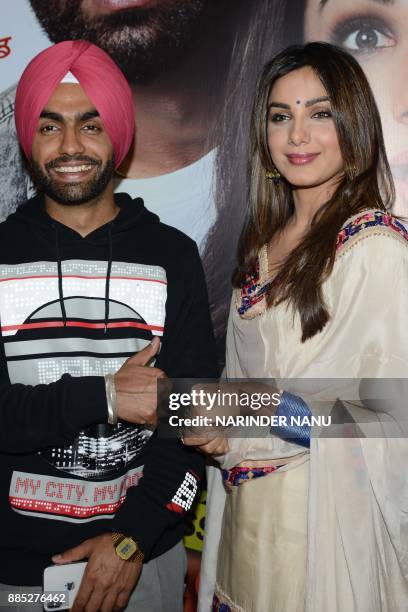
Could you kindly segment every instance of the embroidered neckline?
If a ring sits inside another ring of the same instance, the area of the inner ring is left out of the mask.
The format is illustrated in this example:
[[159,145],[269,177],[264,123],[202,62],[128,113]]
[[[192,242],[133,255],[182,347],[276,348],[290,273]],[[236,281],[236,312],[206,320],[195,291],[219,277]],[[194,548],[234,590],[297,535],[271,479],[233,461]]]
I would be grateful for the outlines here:
[[[249,319],[253,318],[266,311],[266,303],[265,296],[269,290],[278,280],[278,276],[271,281],[267,276],[267,265],[266,244],[260,250],[256,266],[255,272],[247,277],[242,283],[237,296],[237,310],[241,318]],[[336,247],[336,255],[340,252],[346,243],[353,237],[365,230],[382,227],[386,227],[394,232],[402,238],[408,241],[408,232],[402,223],[393,217],[390,213],[377,210],[373,210],[363,212],[351,218],[340,231],[337,238]]]
[[341,229],[337,237],[336,250],[338,252],[350,238],[356,235],[365,229],[378,227],[380,226],[387,227],[403,238],[408,241],[408,233],[404,225],[390,214],[379,210],[376,210],[363,213],[355,217],[346,225]]
[[238,312],[242,317],[248,310],[264,300],[264,296],[273,284],[271,281],[261,284],[260,279],[261,276],[260,271],[259,257],[256,264],[256,269],[254,274],[248,276],[246,280],[241,285],[241,293],[240,295],[241,303],[238,308]]

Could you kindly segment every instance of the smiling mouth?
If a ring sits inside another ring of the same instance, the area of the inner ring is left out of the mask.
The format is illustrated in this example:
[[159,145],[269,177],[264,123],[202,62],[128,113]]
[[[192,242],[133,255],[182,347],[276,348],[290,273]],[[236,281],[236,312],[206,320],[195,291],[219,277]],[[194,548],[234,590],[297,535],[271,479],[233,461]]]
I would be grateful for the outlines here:
[[320,154],[318,153],[312,153],[310,154],[291,154],[287,155],[288,160],[294,165],[303,165],[311,162]]
[[52,169],[56,172],[61,173],[75,173],[86,172],[90,170],[94,167],[94,163],[90,165],[72,166],[65,166],[55,167]]

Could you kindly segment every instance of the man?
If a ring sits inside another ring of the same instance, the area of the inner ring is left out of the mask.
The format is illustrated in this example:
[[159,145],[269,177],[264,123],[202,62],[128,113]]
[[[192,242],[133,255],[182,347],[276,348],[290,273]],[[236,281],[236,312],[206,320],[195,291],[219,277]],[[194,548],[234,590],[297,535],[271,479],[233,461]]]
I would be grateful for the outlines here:
[[[66,41],[44,50],[27,67],[17,88],[15,114],[18,137],[40,193],[0,225],[0,310],[2,338],[2,374],[0,384],[0,451],[2,500],[0,515],[3,528],[0,571],[1,594],[40,586],[45,566],[89,559],[74,609],[155,611],[177,612],[182,606],[184,560],[181,542],[184,512],[191,507],[202,469],[202,457],[185,449],[178,440],[153,435],[148,425],[154,421],[156,381],[164,376],[189,377],[216,375],[214,346],[202,270],[194,242],[176,230],[163,225],[143,205],[126,194],[113,195],[112,173],[126,155],[135,131],[132,94],[123,75],[106,53],[85,41]],[[147,367],[156,356],[155,367]]]
[[[44,0],[31,0],[31,5],[40,23],[52,42],[74,39],[88,40],[104,49],[123,69],[132,87],[138,128],[135,141],[127,157],[118,169],[116,184],[119,190],[152,202],[153,209],[163,221],[185,232],[195,240],[202,251],[208,231],[216,217],[215,203],[212,186],[216,142],[216,123],[221,113],[231,55],[239,21],[245,23],[245,30],[250,28],[249,15],[252,10],[246,0],[144,0],[136,2],[129,0],[53,0],[52,11]],[[4,217],[29,195],[33,195],[33,189],[24,172],[12,132],[14,87],[0,99],[0,138],[4,144],[0,160],[0,183],[6,186],[7,196],[2,199],[0,214]]]

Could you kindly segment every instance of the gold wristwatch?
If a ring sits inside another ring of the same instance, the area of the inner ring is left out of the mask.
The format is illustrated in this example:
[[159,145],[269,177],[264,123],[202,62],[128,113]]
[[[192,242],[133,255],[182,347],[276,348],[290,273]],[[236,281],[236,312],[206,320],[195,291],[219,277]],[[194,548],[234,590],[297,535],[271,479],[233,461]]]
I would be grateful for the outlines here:
[[142,562],[144,558],[143,552],[142,554],[137,543],[134,539],[121,533],[117,532],[113,532],[111,535],[115,551],[116,554],[123,560],[131,562]]

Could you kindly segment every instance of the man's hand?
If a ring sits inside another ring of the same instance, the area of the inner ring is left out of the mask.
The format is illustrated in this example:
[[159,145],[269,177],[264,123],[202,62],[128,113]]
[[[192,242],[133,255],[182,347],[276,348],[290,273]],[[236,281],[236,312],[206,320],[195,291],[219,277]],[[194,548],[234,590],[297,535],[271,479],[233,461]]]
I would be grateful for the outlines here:
[[59,565],[66,563],[88,559],[86,570],[72,609],[73,612],[80,612],[86,609],[87,612],[96,612],[100,610],[104,612],[110,612],[124,609],[139,578],[142,568],[142,563],[125,561],[121,559],[116,555],[110,534],[104,534],[85,541],[78,546],[53,557],[53,562]]
[[137,424],[155,425],[157,417],[157,403],[158,399],[157,382],[158,378],[166,378],[165,373],[158,368],[148,367],[148,363],[154,358],[160,347],[160,339],[156,336],[151,343],[141,351],[129,358],[115,374],[114,379],[117,397],[116,401],[117,415],[119,419]]

